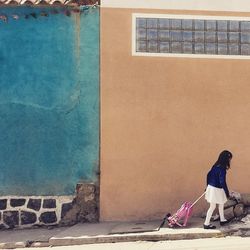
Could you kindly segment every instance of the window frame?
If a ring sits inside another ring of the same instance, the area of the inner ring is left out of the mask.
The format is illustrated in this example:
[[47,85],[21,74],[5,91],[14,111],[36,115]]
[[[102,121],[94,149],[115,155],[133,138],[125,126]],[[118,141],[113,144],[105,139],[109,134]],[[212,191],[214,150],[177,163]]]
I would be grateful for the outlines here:
[[160,14],[140,13],[132,13],[132,56],[166,57],[171,57],[204,58],[209,58],[216,59],[214,58],[231,59],[245,59],[250,60],[250,55],[235,55],[225,54],[227,55],[219,54],[221,55],[215,54],[191,54],[177,53],[155,52],[137,52],[136,49],[137,42],[136,41],[136,19],[139,18],[156,18],[179,19],[183,19],[202,20],[221,21],[219,20],[226,21],[250,21],[250,17],[234,16],[216,16],[194,15],[184,15],[164,14]]

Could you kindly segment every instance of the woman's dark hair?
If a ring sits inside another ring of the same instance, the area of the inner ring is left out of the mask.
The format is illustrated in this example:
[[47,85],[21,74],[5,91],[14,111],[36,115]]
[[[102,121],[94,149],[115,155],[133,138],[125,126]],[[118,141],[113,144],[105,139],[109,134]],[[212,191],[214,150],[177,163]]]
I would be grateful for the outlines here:
[[219,156],[217,161],[215,162],[214,166],[218,166],[218,164],[221,168],[222,167],[226,169],[229,169],[230,167],[230,160],[233,156],[232,153],[227,150],[225,150],[221,152]]

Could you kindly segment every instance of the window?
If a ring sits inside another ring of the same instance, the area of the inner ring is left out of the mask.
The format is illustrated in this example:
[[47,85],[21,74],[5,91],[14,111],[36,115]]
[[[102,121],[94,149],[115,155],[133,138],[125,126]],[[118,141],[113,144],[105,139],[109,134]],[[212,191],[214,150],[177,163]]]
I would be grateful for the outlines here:
[[141,15],[143,16],[135,16],[136,29],[135,36],[135,52],[152,53],[183,54],[193,54],[216,55],[237,55],[250,56],[250,20],[228,20],[212,20],[208,17],[204,18],[199,17],[181,18],[175,18],[174,16],[166,17],[149,17]]

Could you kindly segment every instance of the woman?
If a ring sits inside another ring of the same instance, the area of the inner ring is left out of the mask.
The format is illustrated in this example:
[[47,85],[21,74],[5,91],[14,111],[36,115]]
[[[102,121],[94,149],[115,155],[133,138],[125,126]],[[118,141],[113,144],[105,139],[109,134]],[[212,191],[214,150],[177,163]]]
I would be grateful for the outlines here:
[[230,163],[232,158],[232,153],[226,150],[225,150],[220,153],[220,154],[218,159],[210,170],[207,175],[207,186],[206,191],[205,198],[210,204],[210,206],[207,212],[207,213],[204,225],[204,229],[215,229],[216,227],[217,226],[210,225],[210,220],[213,213],[216,207],[216,204],[218,204],[218,208],[220,217],[220,224],[221,226],[225,225],[228,221],[225,219],[224,214],[224,204],[227,200],[230,197],[228,188],[226,182],[226,175],[227,171],[230,167]]

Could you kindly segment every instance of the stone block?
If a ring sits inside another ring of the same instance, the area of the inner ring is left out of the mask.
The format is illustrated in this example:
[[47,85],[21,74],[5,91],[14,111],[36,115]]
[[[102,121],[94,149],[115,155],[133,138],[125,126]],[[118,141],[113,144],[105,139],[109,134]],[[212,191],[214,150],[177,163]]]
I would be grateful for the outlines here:
[[32,224],[34,224],[36,222],[37,218],[36,214],[32,212],[22,211],[21,212],[21,225]]
[[73,208],[73,206],[71,202],[69,203],[62,204],[61,217],[61,218],[65,218],[64,217],[67,213],[68,212]]
[[78,222],[80,222],[79,219],[78,219],[81,208],[80,207],[78,204],[73,204],[71,209],[67,212],[66,213],[63,217],[64,218],[61,218],[60,224],[63,225],[73,225]]
[[234,208],[234,213],[235,217],[242,217],[245,213],[244,205],[242,204],[237,204]]
[[247,206],[246,208],[245,206],[245,210],[246,214],[250,214],[250,206]]
[[0,210],[5,210],[7,207],[7,199],[0,199]]
[[56,208],[56,200],[54,199],[44,199],[43,202],[43,208]]
[[57,217],[55,212],[46,212],[42,213],[39,219],[39,221],[45,224],[47,224],[56,223],[57,221]]
[[88,212],[86,213],[96,213],[98,208],[97,209],[97,205],[96,202],[92,201],[93,202],[90,201],[86,203],[85,206],[84,210]]
[[26,200],[24,199],[12,199],[10,200],[10,204],[12,207],[16,207],[23,206],[25,204]]
[[7,229],[7,228],[4,224],[0,224],[0,230]]
[[14,228],[14,227],[19,225],[19,212],[17,211],[4,211],[3,214],[3,222],[10,228]]
[[224,214],[226,219],[229,220],[233,219],[235,216],[234,211],[234,207],[230,207],[226,209],[224,209]]
[[98,222],[98,214],[96,213],[90,213],[85,216],[87,222],[93,223],[94,222]]
[[41,207],[41,199],[34,199],[33,198],[29,199],[29,201],[27,207],[28,208],[32,209],[36,211],[39,211]]
[[76,187],[76,195],[79,196],[88,196],[94,193],[95,193],[96,187],[95,189],[95,184],[93,183],[78,183]]
[[241,194],[241,202],[246,206],[250,206],[250,194]]
[[88,195],[85,195],[84,198],[85,203],[86,202],[91,201],[95,199],[95,195],[96,194],[92,193]]
[[85,206],[82,206],[78,215],[78,221],[83,222],[97,222],[99,217],[98,208],[95,202],[88,202],[83,205]]
[[239,203],[235,200],[232,200],[231,199],[227,200],[227,201],[224,205],[224,209],[226,209],[236,205],[237,204]]
[[220,217],[218,213],[214,214],[211,218],[211,221],[218,221]]

